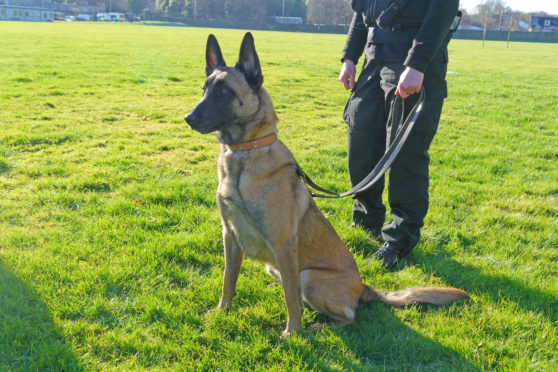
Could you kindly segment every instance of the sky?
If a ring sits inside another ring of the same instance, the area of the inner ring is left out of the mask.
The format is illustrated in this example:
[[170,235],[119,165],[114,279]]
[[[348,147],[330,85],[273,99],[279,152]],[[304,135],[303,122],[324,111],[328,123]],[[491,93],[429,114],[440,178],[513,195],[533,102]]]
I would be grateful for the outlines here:
[[[554,14],[558,15],[558,0],[504,0],[505,3],[514,10],[525,12],[541,11],[545,11],[550,14]],[[483,0],[460,0],[460,7],[468,10],[472,10],[478,4],[484,2]]]

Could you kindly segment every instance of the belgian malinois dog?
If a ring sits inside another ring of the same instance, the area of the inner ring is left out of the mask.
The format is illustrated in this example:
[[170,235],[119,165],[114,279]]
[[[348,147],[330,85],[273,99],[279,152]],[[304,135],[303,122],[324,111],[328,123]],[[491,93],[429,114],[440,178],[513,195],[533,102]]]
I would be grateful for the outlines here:
[[288,314],[286,329],[282,332],[282,339],[302,330],[301,320],[304,300],[314,309],[334,319],[336,327],[354,322],[357,303],[378,300],[390,305],[401,306],[418,303],[441,305],[469,297],[464,291],[452,288],[428,288],[418,287],[386,293],[362,283],[355,260],[333,228],[316,206],[308,190],[296,172],[297,164],[291,152],[276,136],[277,117],[268,93],[262,86],[263,78],[252,35],[247,32],[241,45],[238,61],[234,67],[227,67],[219,45],[214,35],[209,35],[206,48],[206,79],[202,100],[184,117],[190,127],[201,133],[215,132],[221,147],[218,163],[218,179],[217,202],[222,222],[225,263],[222,293],[218,308],[229,309],[236,292],[236,284],[244,255],[265,263],[268,272],[273,275],[282,283]]

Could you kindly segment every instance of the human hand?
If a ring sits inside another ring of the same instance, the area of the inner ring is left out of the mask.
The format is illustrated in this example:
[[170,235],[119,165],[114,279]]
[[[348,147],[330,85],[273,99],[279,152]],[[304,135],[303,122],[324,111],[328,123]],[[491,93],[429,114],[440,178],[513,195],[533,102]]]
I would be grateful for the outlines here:
[[339,76],[339,80],[347,90],[349,89],[353,89],[355,85],[356,68],[354,62],[348,59],[344,59],[342,67]]
[[421,72],[411,67],[406,67],[400,77],[395,95],[400,95],[404,99],[411,95],[415,93],[420,93],[423,82],[424,77],[424,73]]

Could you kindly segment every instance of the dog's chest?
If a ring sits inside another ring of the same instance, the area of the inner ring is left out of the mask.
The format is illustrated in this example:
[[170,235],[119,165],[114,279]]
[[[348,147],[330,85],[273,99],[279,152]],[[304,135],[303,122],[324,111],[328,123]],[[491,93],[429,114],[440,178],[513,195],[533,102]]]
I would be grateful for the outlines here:
[[274,260],[268,245],[263,237],[261,225],[258,222],[258,217],[254,214],[250,212],[250,208],[243,199],[238,189],[239,181],[237,177],[232,177],[233,173],[226,173],[222,172],[219,182],[217,196],[221,217],[226,226],[233,232],[237,243],[245,255],[251,258],[268,263],[273,264]]
[[268,263],[274,262],[271,252],[263,237],[256,220],[247,212],[245,208],[234,201],[234,199],[226,199],[220,198],[221,218],[225,221],[226,225],[233,233],[240,248],[245,255],[251,258]]

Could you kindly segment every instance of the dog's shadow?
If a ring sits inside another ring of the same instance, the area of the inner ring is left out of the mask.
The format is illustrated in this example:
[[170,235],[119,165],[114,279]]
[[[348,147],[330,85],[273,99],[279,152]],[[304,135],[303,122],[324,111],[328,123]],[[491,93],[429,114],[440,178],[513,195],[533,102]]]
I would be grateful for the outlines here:
[[[359,304],[355,323],[341,328],[327,327],[328,318],[320,314],[314,318],[324,324],[324,328],[313,333],[305,333],[308,344],[297,343],[289,346],[304,358],[311,369],[322,370],[331,370],[335,364],[343,370],[357,371],[362,370],[450,370],[479,371],[480,369],[458,352],[414,330],[401,319],[395,315],[393,309],[386,305],[378,303]],[[418,309],[419,313],[431,311],[437,311],[435,307],[424,306]]]

